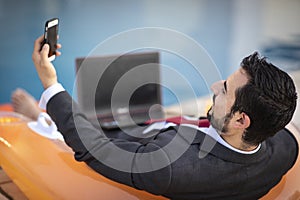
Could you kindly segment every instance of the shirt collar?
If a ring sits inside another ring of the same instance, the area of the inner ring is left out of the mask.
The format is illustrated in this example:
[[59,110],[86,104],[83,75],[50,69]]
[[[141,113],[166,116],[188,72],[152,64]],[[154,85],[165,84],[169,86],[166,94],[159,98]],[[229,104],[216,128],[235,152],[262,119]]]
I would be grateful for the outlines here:
[[211,126],[208,128],[202,128],[194,125],[186,124],[182,124],[182,125],[190,127],[198,130],[205,133],[206,134],[210,136],[214,139],[219,143],[226,147],[227,148],[239,153],[244,154],[253,154],[257,152],[261,148],[261,144],[258,145],[258,147],[251,151],[244,151],[236,148],[231,145],[224,140],[212,126]]

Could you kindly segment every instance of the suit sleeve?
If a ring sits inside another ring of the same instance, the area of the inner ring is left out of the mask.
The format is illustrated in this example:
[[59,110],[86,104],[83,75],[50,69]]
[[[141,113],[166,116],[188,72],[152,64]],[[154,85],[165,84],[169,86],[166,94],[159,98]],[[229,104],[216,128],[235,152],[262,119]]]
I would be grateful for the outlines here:
[[[163,149],[164,141],[157,141],[144,144],[123,139],[117,139],[107,138],[102,131],[94,127],[79,110],[78,105],[75,103],[67,92],[60,92],[51,98],[47,105],[47,111],[64,137],[66,144],[72,148],[74,152],[76,161],[85,161],[92,169],[106,177],[118,182],[140,189],[145,190],[154,194],[163,194],[167,191],[171,181],[171,167],[169,157]],[[165,163],[167,166],[159,166],[158,163]]]

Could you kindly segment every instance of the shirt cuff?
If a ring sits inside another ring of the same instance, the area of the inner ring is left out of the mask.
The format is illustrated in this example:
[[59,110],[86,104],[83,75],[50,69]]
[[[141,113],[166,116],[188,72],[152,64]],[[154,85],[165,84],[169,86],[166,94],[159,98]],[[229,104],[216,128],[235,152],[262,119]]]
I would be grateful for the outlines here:
[[48,88],[43,92],[39,102],[39,107],[42,109],[46,110],[46,108],[47,104],[52,97],[60,92],[65,91],[64,87],[59,83],[57,83],[53,85]]

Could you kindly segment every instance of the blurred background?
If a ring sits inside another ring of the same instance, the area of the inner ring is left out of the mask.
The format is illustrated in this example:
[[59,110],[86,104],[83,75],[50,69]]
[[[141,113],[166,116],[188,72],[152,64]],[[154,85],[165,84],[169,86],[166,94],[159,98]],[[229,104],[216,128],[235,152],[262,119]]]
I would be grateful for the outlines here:
[[[237,69],[242,58],[256,51],[267,57],[281,68],[289,72],[300,69],[300,0],[191,0],[112,0],[108,1],[100,0],[28,0],[24,1],[10,0],[0,0],[0,21],[1,25],[0,38],[1,51],[0,58],[0,103],[6,103],[10,101],[11,92],[20,86],[30,92],[35,98],[39,98],[43,90],[32,62],[31,57],[34,39],[43,34],[45,20],[55,17],[60,18],[59,35],[59,42],[63,45],[61,57],[57,58],[54,62],[60,81],[70,93],[72,93],[75,75],[75,58],[86,56],[99,44],[108,38],[121,32],[136,28],[149,27],[161,27],[175,30],[187,35],[203,46],[216,64],[223,79]],[[204,86],[188,67],[189,64],[182,59],[162,52],[161,63],[185,73],[195,91],[198,96],[207,94],[209,89]],[[163,100],[165,105],[170,105],[176,101],[164,88],[163,93]],[[169,77],[162,73],[162,83],[167,82]]]

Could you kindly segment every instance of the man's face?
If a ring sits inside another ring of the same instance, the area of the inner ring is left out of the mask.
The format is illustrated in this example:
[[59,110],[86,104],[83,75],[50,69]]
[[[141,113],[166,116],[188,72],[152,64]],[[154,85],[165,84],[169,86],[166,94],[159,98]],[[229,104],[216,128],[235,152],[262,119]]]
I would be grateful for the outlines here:
[[209,120],[211,124],[220,134],[228,132],[231,128],[230,123],[232,117],[230,114],[231,108],[234,103],[235,99],[235,93],[236,89],[243,87],[247,83],[248,79],[245,71],[241,67],[235,72],[229,76],[227,80],[218,81],[211,86],[211,90],[212,90],[214,94],[213,99],[213,104],[207,114]]

